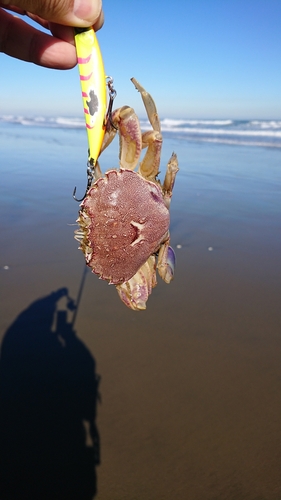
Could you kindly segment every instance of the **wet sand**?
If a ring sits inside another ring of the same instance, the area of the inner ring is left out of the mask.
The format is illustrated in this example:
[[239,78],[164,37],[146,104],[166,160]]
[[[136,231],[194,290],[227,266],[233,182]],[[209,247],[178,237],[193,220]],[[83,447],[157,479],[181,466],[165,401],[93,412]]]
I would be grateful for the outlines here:
[[[172,206],[171,234],[177,257],[176,278],[170,286],[159,281],[143,313],[132,312],[121,303],[114,288],[84,270],[83,258],[73,238],[73,223],[78,206],[68,198],[81,169],[73,169],[66,180],[66,163],[55,185],[50,177],[55,171],[55,164],[45,165],[41,196],[27,173],[11,178],[7,164],[0,200],[3,215],[1,225],[1,320],[3,392],[2,453],[5,474],[2,498],[58,498],[72,498],[106,500],[188,499],[193,500],[281,500],[281,434],[281,363],[280,314],[281,284],[280,247],[280,174],[277,170],[279,152],[233,147],[189,145],[168,141],[167,148],[176,150],[183,160]],[[74,307],[82,283],[81,298],[73,326]],[[35,165],[40,153],[37,149],[33,155]],[[259,166],[268,158],[267,168]]]

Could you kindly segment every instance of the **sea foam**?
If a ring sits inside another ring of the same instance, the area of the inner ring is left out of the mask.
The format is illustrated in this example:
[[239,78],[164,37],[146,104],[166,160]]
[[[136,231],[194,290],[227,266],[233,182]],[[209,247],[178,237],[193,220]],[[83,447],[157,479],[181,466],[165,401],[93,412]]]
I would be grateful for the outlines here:
[[[168,134],[172,137],[182,140],[242,145],[247,146],[263,146],[281,148],[281,120],[243,120],[221,119],[189,119],[163,118],[161,121],[161,128],[164,135]],[[83,117],[49,117],[41,116],[31,117],[20,115],[2,115],[0,118],[0,123],[14,124],[16,126],[21,126],[69,129],[83,129],[85,125]],[[151,130],[151,125],[148,119],[140,119],[140,124],[143,131]]]

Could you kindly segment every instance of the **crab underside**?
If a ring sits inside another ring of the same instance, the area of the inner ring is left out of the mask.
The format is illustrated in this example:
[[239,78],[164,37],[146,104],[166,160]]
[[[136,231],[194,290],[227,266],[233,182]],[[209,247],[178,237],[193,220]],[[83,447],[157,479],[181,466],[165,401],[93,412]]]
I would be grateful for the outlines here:
[[[114,137],[118,128],[120,141],[120,170],[113,169],[108,171],[102,176],[98,162],[95,165],[95,179],[80,207],[78,221],[80,228],[75,233],[75,237],[80,243],[80,248],[84,253],[87,265],[101,278],[115,285],[122,301],[133,310],[141,310],[146,308],[146,302],[153,288],[156,284],[156,267],[163,280],[170,284],[174,273],[175,257],[174,252],[169,245],[169,228],[170,220],[169,209],[175,177],[178,170],[177,156],[173,153],[168,165],[163,186],[157,179],[159,169],[162,140],[158,115],[153,99],[136,80],[132,79],[135,86],[140,92],[153,130],[142,134],[139,121],[133,109],[125,106],[113,112],[110,124],[108,124],[101,152],[105,149]],[[141,149],[147,147],[143,161],[139,164]],[[138,164],[138,172],[133,171]]]

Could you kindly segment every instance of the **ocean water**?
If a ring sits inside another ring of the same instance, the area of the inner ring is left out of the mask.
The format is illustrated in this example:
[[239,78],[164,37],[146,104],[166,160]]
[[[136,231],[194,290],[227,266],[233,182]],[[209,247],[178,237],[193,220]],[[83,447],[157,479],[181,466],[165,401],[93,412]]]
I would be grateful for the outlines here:
[[[215,230],[238,231],[237,238],[249,227],[256,227],[266,220],[262,230],[266,232],[266,238],[278,240],[278,227],[280,219],[281,199],[281,121],[185,120],[172,120],[162,119],[163,137],[162,158],[159,179],[163,180],[167,161],[174,150],[178,155],[180,171],[177,176],[171,208],[171,235],[173,245],[191,246],[191,234],[198,234],[201,224],[213,224]],[[76,185],[78,198],[84,194],[86,182],[87,141],[84,123],[78,118],[59,118],[2,116],[0,121],[1,181],[0,189],[2,257],[0,267],[9,263],[9,248],[16,233],[20,233],[25,226],[34,228],[27,238],[23,233],[23,243],[35,239],[35,247],[40,247],[39,233],[49,239],[53,223],[58,227],[68,228],[70,234],[75,228],[78,206],[71,196]],[[101,169],[117,168],[119,163],[118,156],[119,145],[117,137],[100,158]],[[76,252],[76,242],[68,241],[67,245],[68,251]],[[52,252],[53,241],[48,248],[47,242],[42,253]],[[211,237],[208,246],[214,246],[216,242]],[[3,248],[7,248],[8,255],[3,254]],[[142,122],[142,127],[146,129],[146,122]]]
[[[174,281],[168,286],[160,280],[148,301],[146,312],[132,312],[122,304],[114,288],[85,270],[84,257],[73,237],[79,205],[71,196],[76,185],[78,197],[83,195],[86,186],[87,139],[83,119],[2,116],[0,123],[0,309],[1,369],[4,376],[4,390],[9,396],[4,402],[4,458],[7,498],[21,498],[22,490],[40,498],[71,498],[76,490],[77,498],[103,500],[125,498],[190,498],[197,500],[236,498],[280,500],[281,496],[280,467],[280,410],[281,190],[281,121],[187,120],[162,120],[163,144],[160,179],[164,176],[166,164],[173,150],[178,155],[179,167],[171,205],[171,241],[177,260]],[[118,166],[118,139],[102,155],[100,161],[103,171]],[[101,459],[97,458],[93,439],[99,446]],[[15,470],[19,471],[20,482],[14,481]]]
[[[187,250],[198,244],[198,236],[205,234],[205,249],[220,247],[219,241],[228,234],[235,244],[245,242],[257,253],[267,245],[279,252],[280,235],[281,185],[281,121],[185,120],[173,120],[163,119],[162,123],[163,133],[162,159],[159,178],[163,181],[166,165],[173,150],[178,154],[180,170],[177,176],[171,207],[171,237],[173,246]],[[23,262],[57,261],[56,245],[66,251],[59,258],[66,261],[71,257],[82,265],[82,253],[77,251],[77,243],[72,239],[79,207],[72,197],[73,190],[76,185],[78,198],[84,195],[86,184],[87,139],[83,121],[78,118],[66,118],[2,116],[0,121],[1,179],[0,191],[1,223],[1,257],[0,268],[18,266]],[[119,143],[117,137],[100,158],[101,169],[117,168]],[[21,246],[21,254],[17,253],[19,242]],[[220,258],[228,257],[222,251]],[[142,127],[146,129],[146,122],[142,122]],[[185,252],[178,250],[178,255]]]
[[[255,146],[281,148],[281,120],[246,120],[216,119],[212,120],[194,119],[173,119],[165,118],[161,120],[161,126],[163,134],[184,140],[236,145]],[[33,117],[23,116],[5,115],[0,117],[0,123],[12,123],[27,126],[33,126],[46,128],[73,129],[84,129],[84,122],[83,118],[67,117],[47,117],[41,116]],[[151,126],[148,120],[141,120],[141,126],[143,130],[149,130]]]

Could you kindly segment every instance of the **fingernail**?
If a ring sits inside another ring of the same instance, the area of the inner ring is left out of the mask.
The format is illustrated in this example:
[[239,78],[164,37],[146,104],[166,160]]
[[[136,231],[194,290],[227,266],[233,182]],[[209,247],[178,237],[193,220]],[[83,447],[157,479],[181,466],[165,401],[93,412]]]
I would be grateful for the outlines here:
[[74,4],[73,11],[76,17],[80,19],[85,21],[89,21],[90,23],[94,24],[95,22],[98,18],[100,14],[101,8],[101,2],[90,0],[74,0]]

